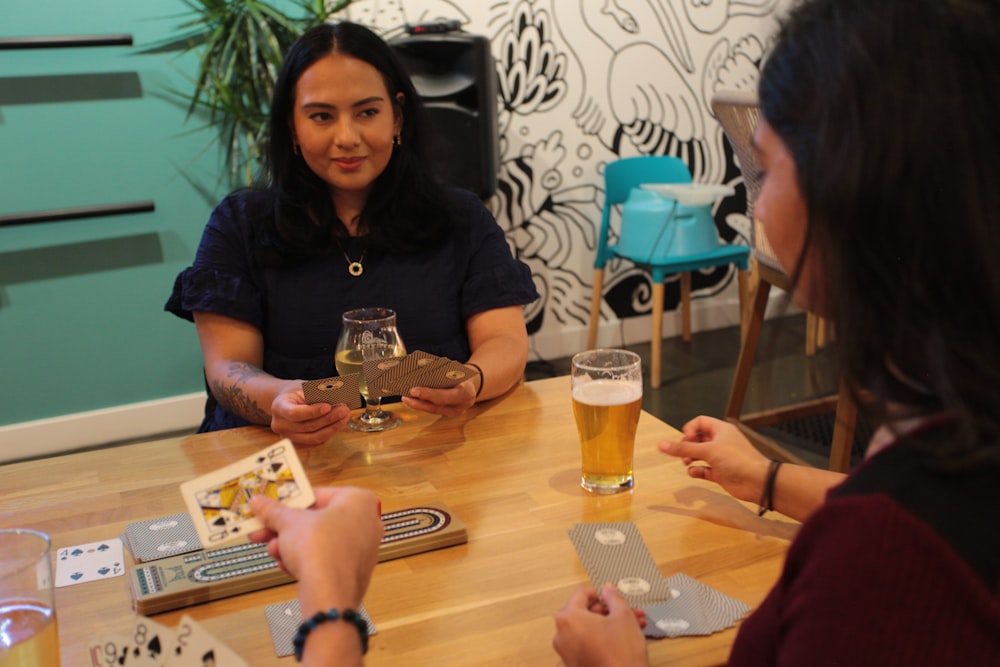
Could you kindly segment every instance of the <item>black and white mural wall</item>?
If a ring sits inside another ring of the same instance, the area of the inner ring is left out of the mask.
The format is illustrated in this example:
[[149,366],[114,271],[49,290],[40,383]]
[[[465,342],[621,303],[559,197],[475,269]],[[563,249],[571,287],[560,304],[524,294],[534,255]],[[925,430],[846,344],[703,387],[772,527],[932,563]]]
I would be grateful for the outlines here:
[[[526,312],[534,358],[560,357],[585,346],[596,246],[603,201],[603,167],[612,160],[637,155],[673,155],[685,160],[696,183],[731,184],[737,193],[716,203],[714,211],[719,237],[726,243],[748,244],[750,225],[745,214],[745,191],[731,152],[708,104],[714,90],[753,89],[786,0],[387,0],[358,0],[334,17],[365,23],[388,39],[401,33],[405,24],[457,18],[465,32],[487,36],[496,62],[499,94],[500,165],[497,193],[489,203],[516,254],[530,266],[542,298]],[[650,340],[651,285],[648,273],[621,259],[606,266],[598,343],[616,345]],[[738,323],[735,270],[730,266],[694,274],[694,327],[704,329]],[[666,283],[664,333],[678,332],[679,281],[674,277]],[[612,217],[612,235],[618,219]]]

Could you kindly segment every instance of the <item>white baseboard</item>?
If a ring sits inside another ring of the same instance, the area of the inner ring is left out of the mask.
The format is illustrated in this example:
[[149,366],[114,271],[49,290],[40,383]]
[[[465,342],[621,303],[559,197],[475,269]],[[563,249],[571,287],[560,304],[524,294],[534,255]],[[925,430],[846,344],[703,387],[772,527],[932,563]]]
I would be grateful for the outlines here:
[[[587,344],[587,326],[567,327],[552,333],[542,331],[532,335],[530,341],[529,361],[557,359],[567,357],[585,349]],[[738,297],[729,297],[727,292],[708,299],[693,299],[691,313],[693,332],[714,330],[739,325]],[[597,347],[622,347],[651,341],[651,316],[646,315],[620,320],[602,321],[598,326]],[[789,301],[781,290],[772,288],[765,313],[765,318],[795,314],[802,311]],[[663,338],[681,336],[681,315],[679,309],[663,314]]]
[[204,391],[190,394],[20,423],[0,427],[0,463],[64,453],[76,450],[186,430],[194,431],[201,422],[204,413],[205,397]]

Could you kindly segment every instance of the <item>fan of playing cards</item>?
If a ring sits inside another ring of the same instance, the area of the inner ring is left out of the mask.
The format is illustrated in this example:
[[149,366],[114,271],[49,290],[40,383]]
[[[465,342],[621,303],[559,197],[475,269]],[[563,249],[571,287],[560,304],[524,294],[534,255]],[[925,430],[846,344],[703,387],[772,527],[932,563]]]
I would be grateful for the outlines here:
[[459,362],[420,351],[415,351],[405,356],[367,359],[363,363],[362,372],[303,382],[303,392],[308,403],[323,402],[333,404],[345,404],[352,409],[361,408],[359,387],[362,380],[367,388],[367,395],[376,399],[391,396],[407,396],[413,387],[448,388],[453,387],[478,375],[476,370]]

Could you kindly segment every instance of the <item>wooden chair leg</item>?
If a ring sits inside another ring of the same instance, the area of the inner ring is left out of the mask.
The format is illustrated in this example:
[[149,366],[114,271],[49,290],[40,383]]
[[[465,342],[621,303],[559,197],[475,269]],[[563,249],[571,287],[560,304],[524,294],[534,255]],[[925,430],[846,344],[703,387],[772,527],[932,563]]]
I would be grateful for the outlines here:
[[691,272],[682,272],[680,276],[681,311],[682,321],[682,340],[687,343],[691,342]]
[[587,349],[594,349],[596,345],[597,333],[600,320],[601,303],[603,299],[603,283],[604,269],[595,269],[593,283],[587,343]]
[[857,407],[845,385],[842,380],[839,389],[829,463],[829,469],[838,472],[848,472],[850,468],[853,443],[857,417]]
[[770,283],[764,280],[759,280],[753,294],[750,314],[748,318],[747,329],[741,345],[732,385],[725,412],[725,418],[732,420],[737,420],[741,413],[746,392],[754,362],[763,322],[770,289]]
[[749,305],[749,287],[750,279],[748,270],[737,270],[738,292],[739,311],[740,335],[741,341],[745,338],[749,317],[748,309]]
[[819,331],[821,327],[820,320],[817,316],[810,312],[806,312],[806,319],[805,348],[805,356],[810,357],[815,356],[818,347]]
[[662,331],[663,305],[665,289],[662,281],[654,281],[652,289],[652,329],[651,348],[650,381],[652,388],[658,388],[662,381],[661,375],[662,371],[661,365],[662,345]]
[[821,349],[827,346],[831,340],[830,333],[830,328],[831,324],[828,320],[818,317],[817,318],[817,322],[816,345],[817,349]]

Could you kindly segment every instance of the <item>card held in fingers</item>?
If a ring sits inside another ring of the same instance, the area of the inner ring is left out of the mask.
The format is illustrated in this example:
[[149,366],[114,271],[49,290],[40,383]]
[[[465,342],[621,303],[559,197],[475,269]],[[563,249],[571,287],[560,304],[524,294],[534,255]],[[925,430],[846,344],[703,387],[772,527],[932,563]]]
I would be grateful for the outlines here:
[[453,360],[446,360],[443,364],[435,365],[427,370],[409,378],[412,383],[406,389],[407,395],[412,387],[425,387],[439,389],[451,388],[480,374],[472,368]]
[[599,590],[605,583],[613,583],[633,608],[672,599],[671,587],[665,582],[634,523],[628,522],[609,523],[580,523],[570,530],[569,534],[594,588]]
[[254,495],[266,495],[291,507],[304,508],[314,504],[315,496],[291,441],[285,439],[252,455],[216,471],[181,484],[181,492],[201,542],[207,548],[235,539],[241,538],[262,527],[260,520],[253,516],[248,502]]
[[303,393],[308,404],[327,403],[332,405],[345,404],[350,410],[361,408],[361,397],[359,387],[360,374],[353,373],[340,376],[336,376],[317,380],[306,381],[302,383]]

